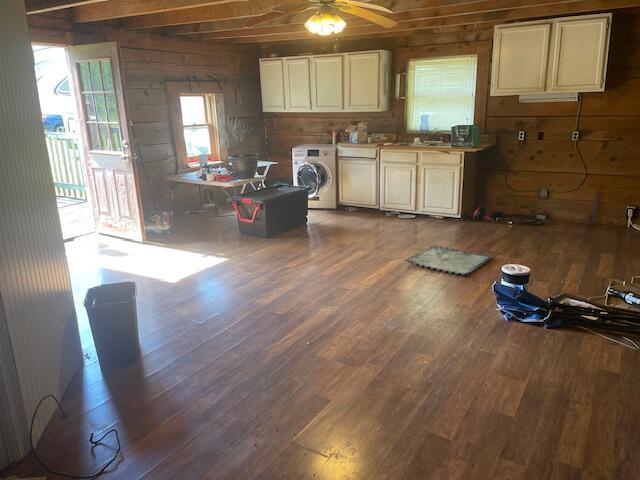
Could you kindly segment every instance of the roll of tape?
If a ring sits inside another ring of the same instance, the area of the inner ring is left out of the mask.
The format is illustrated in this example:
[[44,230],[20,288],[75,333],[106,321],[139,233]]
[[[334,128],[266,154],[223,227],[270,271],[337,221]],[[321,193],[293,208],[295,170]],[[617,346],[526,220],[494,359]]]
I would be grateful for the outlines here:
[[527,266],[518,264],[507,264],[502,266],[501,270],[502,276],[502,283],[513,286],[524,286],[528,284],[530,280],[531,269]]

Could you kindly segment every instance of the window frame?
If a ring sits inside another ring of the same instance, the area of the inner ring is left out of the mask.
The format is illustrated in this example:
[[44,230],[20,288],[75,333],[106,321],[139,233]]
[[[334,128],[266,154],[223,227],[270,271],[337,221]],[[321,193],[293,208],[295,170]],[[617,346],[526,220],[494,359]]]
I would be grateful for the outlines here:
[[184,133],[184,129],[198,125],[183,125],[180,97],[186,96],[202,96],[205,100],[205,115],[208,123],[200,126],[208,126],[211,143],[211,155],[223,159],[227,158],[226,129],[226,119],[224,109],[224,98],[221,86],[216,82],[166,82],[166,88],[168,100],[172,134],[177,161],[177,168],[178,172],[190,171]]
[[[185,92],[178,95],[179,100],[184,97],[198,97],[203,99],[205,110],[205,124],[193,124],[185,125],[182,119],[182,106],[180,110],[180,118],[182,126],[181,132],[184,140],[186,138],[184,134],[185,130],[192,128],[208,128],[209,134],[211,154],[213,156],[220,156],[218,124],[216,109],[216,101],[215,94],[203,93]],[[185,142],[185,155],[188,159],[188,152],[186,152],[186,140]]]
[[477,115],[478,74],[479,72],[479,55],[476,53],[468,53],[466,54],[445,55],[441,56],[415,57],[408,60],[406,65],[405,86],[405,101],[404,118],[405,132],[413,134],[438,134],[451,133],[451,129],[436,129],[425,132],[421,130],[410,130],[408,125],[409,121],[409,108],[410,104],[408,87],[409,83],[409,63],[412,62],[445,59],[449,59],[457,57],[468,57],[475,56],[476,64],[476,71],[474,99],[473,111],[474,123]]
[[481,135],[485,133],[487,114],[487,102],[489,98],[489,75],[492,44],[491,40],[482,40],[473,42],[457,44],[430,45],[419,47],[409,47],[398,49],[394,55],[395,72],[400,74],[400,86],[401,96],[396,103],[396,113],[402,117],[402,124],[403,130],[407,135],[412,133],[407,130],[406,99],[406,77],[408,69],[408,62],[413,59],[423,59],[472,54],[477,55],[477,64],[474,124],[478,125]]
[[[111,57],[102,57],[98,58],[81,60],[74,63],[80,92],[78,96],[83,113],[83,128],[86,132],[87,151],[93,153],[119,154],[124,152],[125,144],[121,122],[121,109],[115,89],[115,81],[114,66]],[[100,88],[94,88],[91,69],[91,65],[97,63],[100,67]],[[106,120],[99,120],[97,98],[103,97]],[[95,125],[101,149],[94,148],[94,140],[90,125]],[[105,126],[108,131],[108,149],[104,149],[101,126]],[[89,72],[89,90],[86,89],[85,80],[82,74],[82,65],[86,65]],[[110,113],[108,96],[113,96],[115,111]],[[112,132],[115,128],[118,133],[119,149],[114,148],[116,143]],[[103,64],[109,64],[110,77],[105,77]],[[105,89],[105,78],[111,82],[111,90]],[[90,115],[87,107],[89,99],[93,110],[93,115]],[[111,113],[115,113],[115,120],[111,118]]]

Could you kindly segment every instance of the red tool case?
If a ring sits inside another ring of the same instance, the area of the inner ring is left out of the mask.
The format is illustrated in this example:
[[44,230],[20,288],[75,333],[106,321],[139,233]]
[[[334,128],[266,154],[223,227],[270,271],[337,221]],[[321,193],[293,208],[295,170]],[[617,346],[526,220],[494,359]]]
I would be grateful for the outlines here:
[[232,202],[232,206],[236,212],[239,228],[242,234],[263,237],[271,237],[306,224],[308,211],[308,192],[305,188],[286,185],[270,187],[257,191],[235,196]]

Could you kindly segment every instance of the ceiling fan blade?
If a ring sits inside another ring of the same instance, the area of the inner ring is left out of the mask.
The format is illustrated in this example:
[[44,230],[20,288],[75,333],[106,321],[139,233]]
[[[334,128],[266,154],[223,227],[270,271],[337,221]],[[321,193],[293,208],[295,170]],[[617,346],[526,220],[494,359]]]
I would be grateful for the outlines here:
[[254,17],[249,18],[245,24],[245,27],[252,27],[264,23],[268,21],[302,12],[308,10],[317,8],[313,6],[309,6],[308,2],[297,2],[294,8],[282,6],[283,7],[277,7],[277,11],[272,12],[262,15]]
[[346,6],[344,7],[336,7],[341,11],[348,14],[356,16],[383,27],[388,29],[393,28],[399,23],[394,20],[373,12],[364,9],[359,7],[353,6]]
[[338,0],[338,3],[347,4],[345,5],[359,7],[367,9],[374,10],[386,13],[394,13],[393,11],[385,7],[374,4],[368,3],[362,1],[354,0]]

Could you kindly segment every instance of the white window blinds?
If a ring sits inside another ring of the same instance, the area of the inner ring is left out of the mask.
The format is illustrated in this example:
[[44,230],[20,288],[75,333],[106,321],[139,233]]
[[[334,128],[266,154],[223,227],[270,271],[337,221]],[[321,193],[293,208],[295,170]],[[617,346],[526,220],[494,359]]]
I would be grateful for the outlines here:
[[412,60],[409,63],[407,75],[407,131],[423,131],[450,130],[453,125],[473,124],[475,100],[477,64],[477,55],[472,55]]

